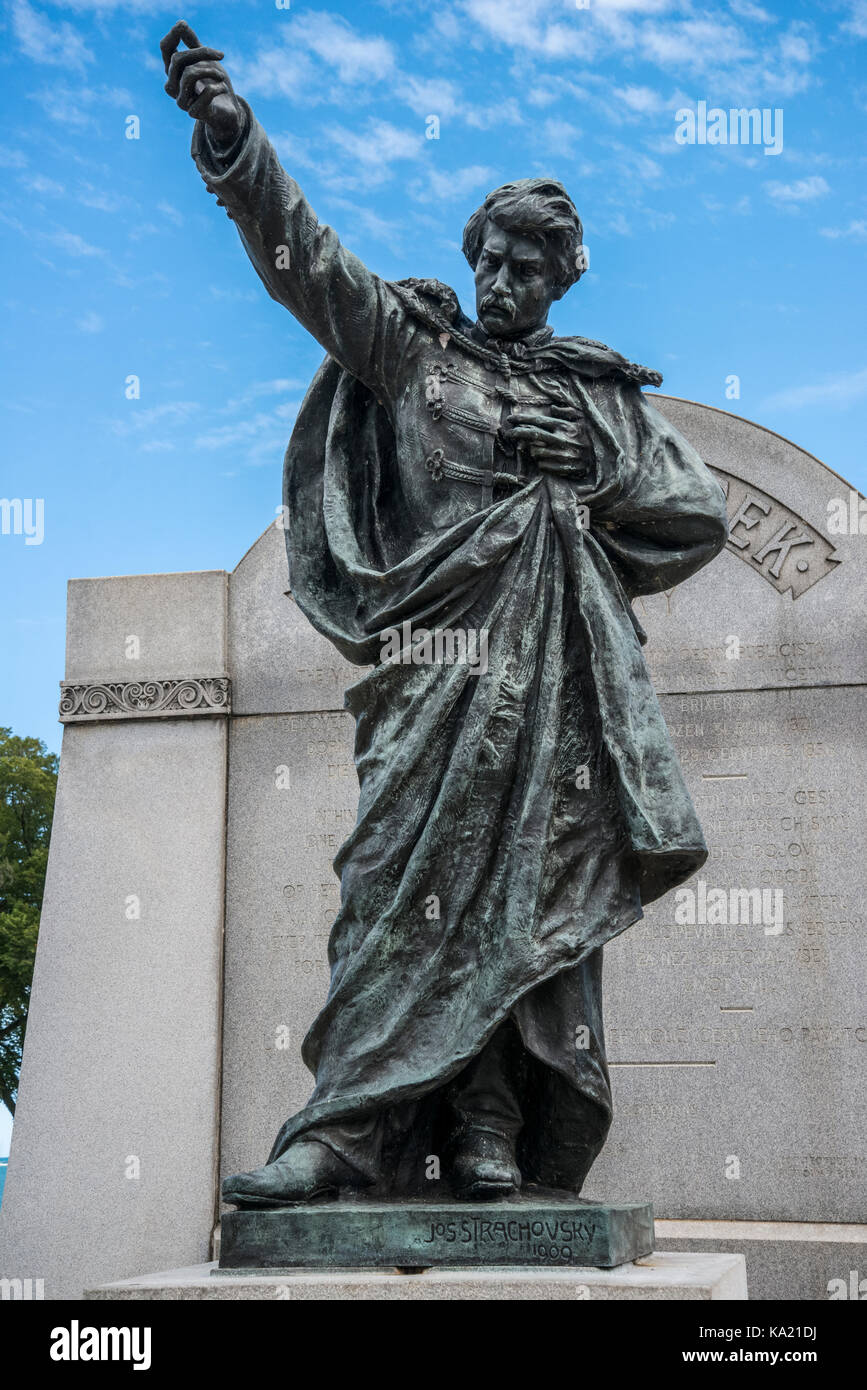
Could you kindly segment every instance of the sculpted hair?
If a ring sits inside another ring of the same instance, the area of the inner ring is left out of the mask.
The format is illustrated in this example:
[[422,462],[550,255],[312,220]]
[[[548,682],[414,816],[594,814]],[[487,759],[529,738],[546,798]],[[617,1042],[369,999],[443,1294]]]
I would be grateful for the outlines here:
[[463,236],[463,253],[474,271],[483,247],[486,222],[490,220],[505,230],[518,231],[540,240],[552,252],[558,291],[562,296],[580,277],[585,269],[582,252],[583,227],[575,206],[562,184],[554,179],[534,178],[508,183],[491,192],[466,223]]

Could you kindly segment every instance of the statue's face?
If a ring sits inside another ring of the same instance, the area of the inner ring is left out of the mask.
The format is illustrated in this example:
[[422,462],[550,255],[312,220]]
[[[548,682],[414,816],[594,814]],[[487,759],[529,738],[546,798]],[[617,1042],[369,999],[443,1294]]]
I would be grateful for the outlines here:
[[539,241],[523,233],[504,229],[488,220],[483,246],[475,270],[477,317],[487,333],[499,337],[515,337],[544,326],[550,306],[555,297],[554,275],[549,256]]

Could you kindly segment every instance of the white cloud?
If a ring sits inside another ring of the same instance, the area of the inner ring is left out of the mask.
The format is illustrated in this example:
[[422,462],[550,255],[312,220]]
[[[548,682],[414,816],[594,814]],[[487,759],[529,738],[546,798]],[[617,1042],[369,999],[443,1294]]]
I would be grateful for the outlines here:
[[76,321],[76,325],[82,333],[91,334],[96,334],[101,332],[104,327],[104,320],[96,312],[90,311],[80,319]]
[[[331,201],[334,205],[347,211],[357,226],[370,236],[382,242],[400,255],[403,251],[403,242],[404,228],[400,223],[383,218],[369,208],[346,199],[332,196]],[[351,228],[348,219],[343,230],[348,232]]]
[[135,242],[143,240],[147,237],[159,235],[163,229],[152,222],[136,222],[128,232],[129,240]]
[[21,180],[29,191],[38,195],[53,197],[61,197],[65,195],[65,189],[63,185],[52,179],[42,175],[34,175]]
[[721,214],[724,219],[734,214],[738,217],[748,217],[753,208],[749,193],[743,193],[735,203],[722,203],[716,198],[706,194],[702,198],[702,205],[715,218]]
[[845,227],[825,227],[820,229],[820,235],[830,239],[840,239],[867,240],[867,220],[853,220]]
[[455,116],[460,113],[463,107],[458,87],[451,80],[436,78],[420,78],[410,74],[400,79],[395,86],[396,95],[416,114],[423,118],[432,114],[439,116],[441,120]]
[[491,37],[505,43],[521,47],[529,51],[538,50],[542,26],[540,14],[544,7],[544,0],[464,0],[461,9]]
[[220,414],[230,414],[249,405],[252,401],[260,399],[264,396],[279,395],[306,389],[307,383],[301,379],[295,378],[277,378],[254,383],[236,397],[231,398],[220,410]]
[[286,165],[291,173],[293,167],[320,169],[323,161],[314,154],[311,142],[300,138],[293,134],[286,132],[271,136],[272,143],[280,158]]
[[157,204],[157,210],[161,212],[172,222],[177,226],[182,226],[184,222],[183,214],[171,204],[166,201],[162,200]]
[[227,288],[213,284],[209,285],[209,292],[214,299],[223,302],[244,302],[253,303],[261,300],[261,291],[251,290],[241,290],[237,288]]
[[842,26],[845,31],[851,33],[860,38],[867,38],[867,0],[852,0],[850,15]]
[[[818,45],[808,24],[794,20],[783,34],[770,43],[766,27],[776,19],[752,0],[742,0],[721,15],[718,8],[692,6],[689,0],[594,0],[583,10],[549,0],[459,0],[454,12],[464,23],[444,31],[444,41],[482,48],[493,44],[508,45],[521,55],[517,75],[531,105],[544,106],[554,98],[554,80],[550,74],[536,74],[532,65],[545,60],[584,61],[589,70],[581,74],[580,82],[590,83],[597,74],[588,67],[614,54],[630,62],[637,59],[693,79],[698,74],[730,94],[733,101],[753,100],[761,92],[778,98],[803,90],[810,83],[809,65]],[[619,89],[634,94],[637,114],[648,114],[655,109],[650,86],[634,83]],[[755,24],[764,26],[754,41]]]
[[[297,104],[316,105],[331,103],[345,107],[350,90],[355,100],[366,101],[377,95],[405,104],[420,120],[435,114],[442,120],[459,120],[475,128],[486,129],[501,124],[521,123],[520,105],[511,95],[482,106],[466,99],[453,78],[403,71],[398,65],[394,47],[384,36],[362,34],[341,17],[321,12],[295,18],[279,43],[263,45],[253,56],[239,56],[228,63],[237,89],[251,96],[283,97]],[[312,159],[288,133],[279,138],[298,166],[322,168],[321,159]]]
[[329,150],[344,155],[344,166],[338,171],[333,164],[320,167],[324,179],[340,188],[364,189],[376,187],[388,181],[392,175],[392,164],[401,160],[413,160],[421,155],[425,143],[422,134],[399,128],[384,120],[370,119],[361,130],[334,124],[326,128],[324,134]]
[[518,102],[512,97],[499,97],[487,104],[479,106],[468,105],[460,107],[461,113],[467,125],[473,128],[485,130],[523,124],[524,119]]
[[685,20],[663,25],[646,25],[641,32],[641,48],[645,58],[665,66],[676,66],[687,71],[701,71],[740,62],[752,56],[752,47],[737,24],[702,18]]
[[809,62],[813,54],[810,44],[802,32],[798,32],[794,29],[780,37],[779,44],[780,55],[785,61],[797,64],[805,64]]
[[313,63],[307,53],[280,45],[261,48],[252,56],[241,58],[227,64],[235,89],[249,96],[282,97],[299,104],[313,105],[325,100],[327,94],[318,78],[317,65]]
[[632,228],[626,217],[622,212],[617,212],[608,220],[607,229],[616,234],[626,236],[632,236]]
[[53,24],[51,20],[36,10],[25,0],[14,0],[12,7],[12,27],[19,46],[26,56],[38,63],[70,69],[81,69],[95,60],[83,38],[71,24],[64,22]]
[[555,155],[568,156],[572,154],[576,143],[581,138],[581,131],[568,121],[555,118],[545,120],[541,133],[542,139],[546,150]]
[[83,205],[95,210],[115,213],[119,208],[121,201],[115,192],[109,193],[86,183],[77,196],[79,202]]
[[630,110],[639,114],[655,114],[672,103],[666,103],[659,93],[649,87],[629,85],[623,88],[614,88],[614,95]]
[[477,190],[481,200],[488,192],[495,177],[495,171],[483,165],[473,165],[451,170],[428,169],[424,180],[416,179],[409,186],[410,194],[420,202],[436,202],[453,201],[466,197]]
[[237,88],[251,94],[281,95],[298,102],[317,103],[329,99],[328,79],[344,87],[363,89],[391,79],[397,71],[393,47],[386,38],[361,34],[341,17],[322,12],[304,14],[287,21],[287,33],[280,43],[263,45],[251,58],[244,57],[229,64]]
[[653,14],[661,12],[671,7],[671,0],[595,0],[595,9],[600,12],[620,13]]
[[528,104],[535,107],[544,108],[553,104],[559,99],[558,93],[550,82],[545,81],[531,88],[525,93]]
[[215,453],[223,449],[244,450],[244,459],[249,465],[256,466],[278,460],[283,453],[291,426],[300,407],[299,400],[284,403],[271,412],[260,412],[253,416],[233,423],[215,427],[197,436],[194,442],[195,448]]
[[776,17],[751,0],[729,0],[729,8],[739,17],[765,24],[776,22]]
[[155,440],[145,441],[139,445],[138,452],[145,453],[153,453],[174,451],[176,446],[172,441],[161,439],[153,439]]
[[570,11],[563,6],[559,11],[563,20],[548,22],[549,5],[546,0],[462,0],[459,8],[469,20],[477,25],[489,39],[517,48],[524,52],[552,59],[580,58],[588,61],[594,56],[597,46],[591,14],[593,9]]
[[402,128],[382,119],[369,118],[364,124],[354,128],[336,123],[317,127],[316,140],[301,140],[290,134],[280,134],[274,137],[274,145],[290,173],[305,170],[315,171],[320,183],[329,187],[339,196],[351,191],[368,191],[386,183],[392,178],[394,162],[420,160],[431,143],[425,140],[421,126],[416,130]]
[[143,432],[156,424],[176,426],[187,421],[201,409],[199,403],[191,401],[165,402],[159,406],[141,408],[130,402],[129,411],[125,418],[112,420],[110,427],[115,435],[122,437]]
[[610,162],[613,172],[625,177],[630,181],[655,182],[661,178],[663,171],[659,163],[634,147],[610,139],[607,144],[614,153],[614,159]]
[[751,94],[761,91],[766,92],[773,97],[776,105],[783,98],[802,92],[810,86],[812,79],[809,65],[820,49],[817,39],[810,28],[804,23],[796,22],[791,25],[789,30],[778,38],[776,48],[769,51],[762,49],[762,57],[755,63],[747,67],[742,74],[744,89]]
[[304,14],[293,21],[288,40],[292,47],[301,44],[336,72],[339,80],[346,85],[366,84],[372,81],[381,81],[390,76],[395,66],[394,49],[386,39],[378,36],[368,37],[360,34],[344,19],[324,12]]
[[107,254],[104,250],[87,242],[78,234],[65,229],[60,229],[55,232],[46,234],[46,239],[70,254],[77,257],[101,257]]
[[79,129],[95,125],[101,108],[108,107],[129,111],[133,109],[133,100],[129,92],[124,89],[105,86],[91,87],[84,85],[71,85],[53,82],[51,86],[30,94],[30,98],[39,102],[47,116],[65,126]]
[[823,177],[816,175],[812,175],[789,183],[777,181],[766,182],[764,186],[770,197],[779,203],[786,204],[796,204],[822,197],[830,192],[829,186]]
[[829,379],[786,389],[767,398],[763,403],[764,408],[786,409],[815,405],[846,406],[867,396],[867,368],[853,373],[844,373]]
[[[50,4],[68,11],[85,14],[91,13],[97,15],[110,12],[119,8],[129,9],[128,0],[47,0]],[[164,0],[136,0],[136,12],[148,12],[156,10],[165,10]]]

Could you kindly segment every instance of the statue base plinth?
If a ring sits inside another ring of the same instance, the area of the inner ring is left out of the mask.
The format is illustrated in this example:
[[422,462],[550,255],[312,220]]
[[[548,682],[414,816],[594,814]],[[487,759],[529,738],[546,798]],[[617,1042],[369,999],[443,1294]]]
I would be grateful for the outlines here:
[[653,1213],[650,1203],[612,1204],[591,1202],[563,1194],[530,1189],[507,1199],[485,1202],[407,1200],[392,1203],[354,1198],[272,1210],[241,1210],[224,1214],[221,1223],[220,1270],[276,1270],[298,1268],[351,1268],[420,1270],[435,1267],[525,1266],[611,1268],[650,1254],[654,1244]]

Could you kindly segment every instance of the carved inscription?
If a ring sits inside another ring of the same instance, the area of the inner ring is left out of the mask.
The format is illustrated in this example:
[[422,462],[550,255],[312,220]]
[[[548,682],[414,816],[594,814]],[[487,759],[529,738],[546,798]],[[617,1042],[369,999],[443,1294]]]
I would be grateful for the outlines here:
[[[867,1053],[867,1012],[858,982],[863,976],[864,918],[862,879],[864,748],[861,732],[863,692],[845,687],[682,694],[660,697],[711,853],[697,878],[721,890],[783,890],[783,930],[770,936],[751,920],[677,920],[674,893],[651,905],[644,919],[606,950],[606,1031],[615,1103],[614,1137],[594,1172],[607,1194],[626,1195],[642,1177],[661,1215],[777,1216],[795,1220],[859,1219],[866,1165],[857,1139],[863,1125],[863,1076]],[[636,1154],[636,1134],[667,1155],[647,1176]],[[676,1136],[681,1127],[703,1137],[701,1158]],[[682,1187],[674,1200],[667,1181],[671,1167],[681,1175]],[[788,655],[798,661],[797,643],[815,638],[794,632]],[[729,1181],[729,1157],[740,1159],[738,1181]]]
[[590,1222],[571,1217],[536,1219],[487,1219],[471,1216],[466,1218],[427,1222],[423,1234],[415,1241],[422,1250],[426,1245],[471,1246],[483,1253],[487,1250],[500,1256],[504,1253],[514,1255],[516,1264],[530,1257],[540,1260],[569,1263],[592,1241],[595,1230]]
[[711,467],[727,495],[729,530],[727,548],[755,569],[780,593],[790,592],[795,600],[842,562],[830,540],[785,504],[751,484],[718,467]]

